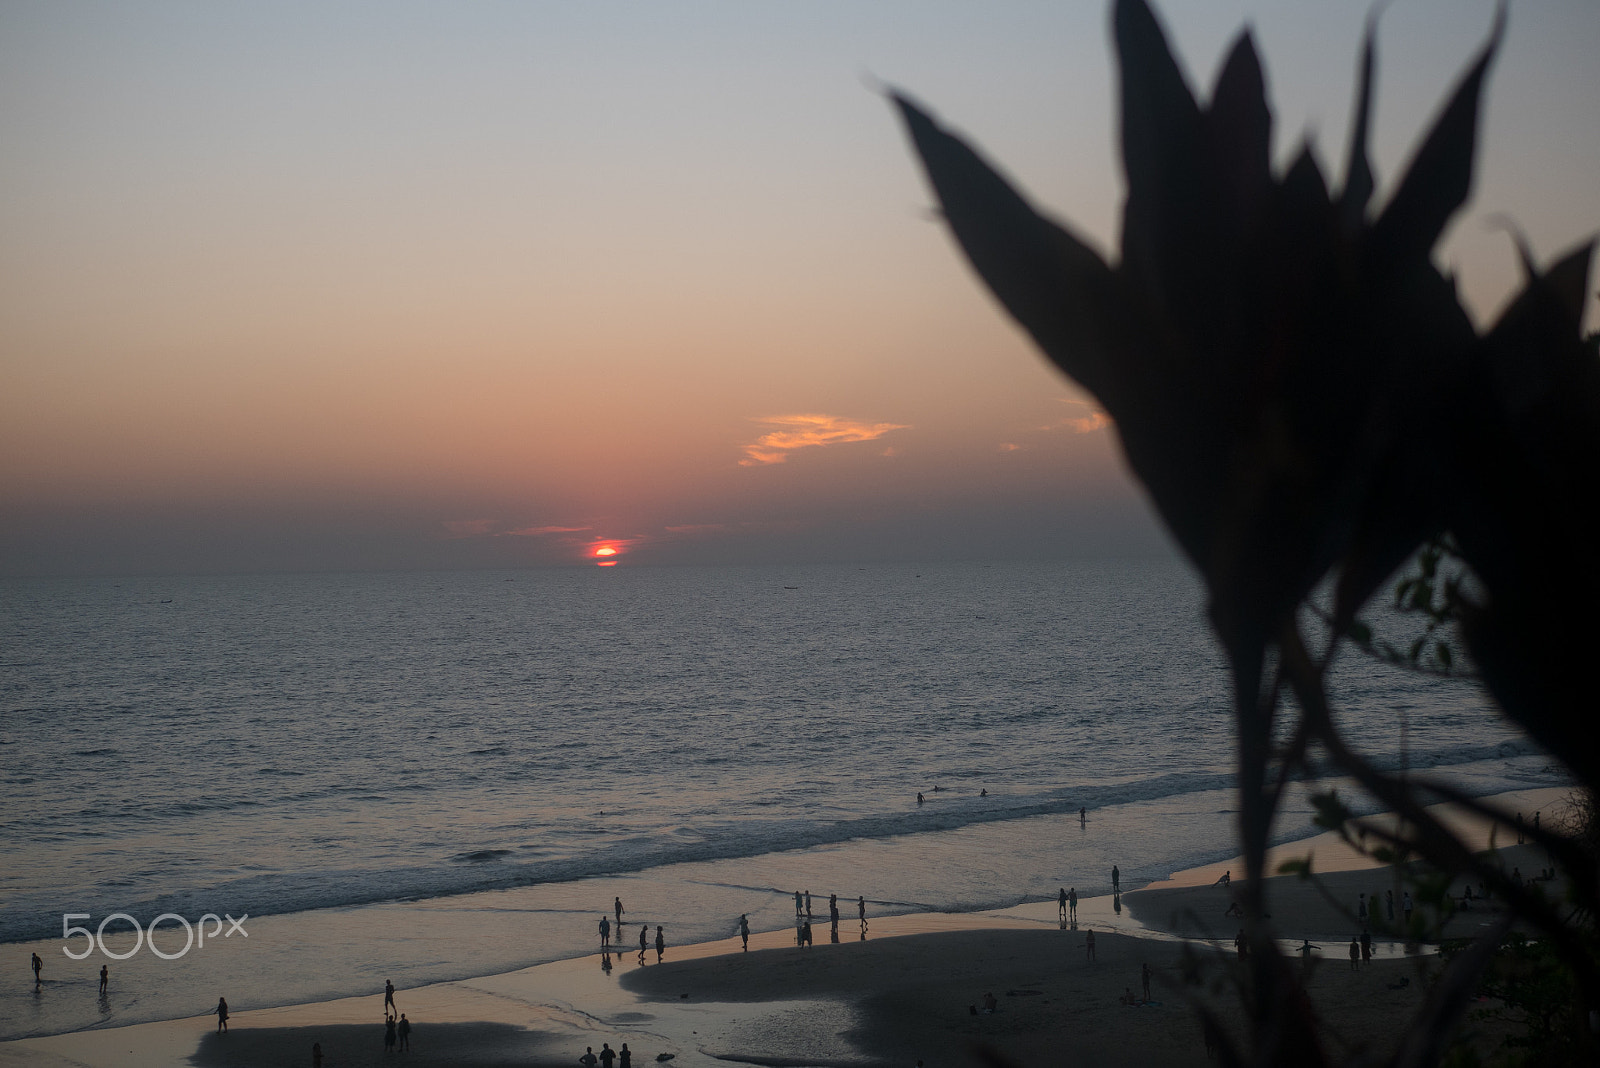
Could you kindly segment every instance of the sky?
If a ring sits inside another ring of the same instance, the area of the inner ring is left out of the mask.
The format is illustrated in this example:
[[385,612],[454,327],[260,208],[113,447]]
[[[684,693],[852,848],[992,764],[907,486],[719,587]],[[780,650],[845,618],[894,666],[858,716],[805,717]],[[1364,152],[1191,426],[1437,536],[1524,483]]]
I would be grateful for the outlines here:
[[[976,142],[1046,209],[1106,250],[1116,248],[1121,192],[1106,3],[1048,2],[409,3],[0,0],[0,574],[134,574],[558,565],[1051,558],[1168,553],[1167,543],[1094,401],[1048,367],[975,280],[941,225],[881,84],[906,90]],[[1488,92],[1475,197],[1436,254],[1486,324],[1518,282],[1508,218],[1547,260],[1600,228],[1600,5],[1588,0],[1518,0]],[[1170,0],[1158,8],[1192,83],[1203,96],[1231,38],[1248,24],[1265,59],[1280,163],[1309,138],[1337,175],[1367,4],[1315,0]],[[1381,14],[1374,143],[1381,198],[1493,22],[1492,0],[1394,0]]]

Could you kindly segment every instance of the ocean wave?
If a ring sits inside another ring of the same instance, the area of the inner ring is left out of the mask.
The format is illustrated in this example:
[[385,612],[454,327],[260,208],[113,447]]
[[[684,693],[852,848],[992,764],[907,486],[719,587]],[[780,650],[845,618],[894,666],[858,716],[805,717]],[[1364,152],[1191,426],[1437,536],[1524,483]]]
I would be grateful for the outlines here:
[[[555,855],[528,856],[539,844],[491,845],[438,857],[436,861],[389,867],[328,868],[254,874],[204,889],[158,894],[131,904],[123,897],[84,895],[73,903],[75,909],[132,911],[135,915],[234,910],[264,915],[442,897],[599,877],[635,874],[673,864],[740,859],[860,841],[956,830],[977,825],[1146,803],[1170,804],[1232,788],[1232,772],[1171,773],[1114,784],[1054,788],[1031,795],[977,797],[970,793],[930,792],[927,803],[915,810],[822,820],[796,818],[705,821],[585,847],[587,835],[574,832],[575,849]],[[13,901],[0,920],[0,943],[51,937],[60,927],[58,902]],[[1411,769],[1441,769],[1534,755],[1540,751],[1526,742],[1411,753],[1406,763]],[[1483,792],[1529,786],[1529,775],[1523,770],[1503,781],[1480,776]],[[1198,854],[1170,858],[1175,869],[1222,858]],[[1354,795],[1349,799],[1357,815],[1376,809]],[[1565,781],[1560,769],[1550,769],[1549,785]]]

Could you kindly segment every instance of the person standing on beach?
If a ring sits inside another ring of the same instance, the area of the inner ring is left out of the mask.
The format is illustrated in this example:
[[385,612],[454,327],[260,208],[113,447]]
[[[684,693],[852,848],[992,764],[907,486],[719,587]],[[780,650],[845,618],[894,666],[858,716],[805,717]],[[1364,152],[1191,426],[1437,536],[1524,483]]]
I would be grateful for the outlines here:
[[658,964],[662,962],[665,945],[664,935],[662,926],[658,925],[656,928],[655,939],[655,948],[657,956]]
[[1144,1000],[1148,1002],[1152,1000],[1151,989],[1151,984],[1152,970],[1147,962],[1141,965],[1141,970],[1142,988]]
[[1086,807],[1081,807],[1079,815],[1080,821],[1080,826],[1086,826]]
[[99,993],[104,996],[107,993],[108,985],[108,966],[103,964],[99,976]]
[[608,918],[602,915],[598,925],[601,943],[603,949],[609,949],[611,925]]
[[399,1049],[403,1051],[409,1051],[409,1036],[411,1032],[411,1026],[405,1014],[401,1014],[396,1028],[399,1045]]
[[602,1068],[613,1068],[616,1055],[615,1051],[611,1050],[608,1043],[603,1043],[602,1051],[599,1055]]
[[649,925],[642,923],[639,938],[639,963],[644,965],[648,946]]
[[795,908],[795,913],[796,917],[801,916],[803,911],[802,891],[796,890],[794,894]]
[[743,945],[743,950],[748,951],[749,929],[747,914],[741,914],[738,926]]
[[390,980],[386,979],[385,986],[384,1009],[386,1017],[390,1009],[396,1009],[394,998],[394,992],[395,988]]
[[619,1052],[619,1068],[632,1068],[631,1058],[632,1054],[626,1042],[621,1045]]
[[229,1016],[229,1010],[225,998],[219,998],[218,1005],[214,1011],[218,1018],[217,1032],[224,1033],[227,1031],[227,1023]]
[[1067,916],[1067,905],[1068,901],[1066,887],[1061,887],[1059,892],[1058,901],[1058,912],[1060,920],[1066,920]]
[[1112,871],[1112,884],[1115,895],[1120,893],[1120,873],[1118,867],[1114,864]]
[[1372,941],[1370,931],[1364,928],[1360,935],[1361,955],[1363,964],[1370,964],[1371,958]]
[[1075,887],[1069,889],[1068,894],[1068,898],[1069,918],[1072,922],[1076,922],[1076,913],[1078,902],[1078,895],[1076,894]]
[[598,1058],[594,1055],[592,1047],[586,1047],[586,1053],[578,1058],[579,1062],[587,1068],[594,1068],[598,1063]]
[[35,978],[36,988],[41,984],[42,959],[36,952],[31,955],[31,965]]
[[620,895],[614,898],[614,907],[616,918],[616,925],[620,940],[620,929],[623,924],[622,917],[625,911],[624,907],[620,900]]
[[1361,951],[1358,936],[1353,935],[1350,942],[1349,951],[1349,955],[1351,970],[1356,970],[1359,968],[1360,956]]
[[397,1038],[397,1027],[395,1017],[385,1013],[385,1027],[384,1048],[386,1052],[393,1052]]
[[808,919],[812,917],[812,900],[810,891],[806,889],[804,896],[804,908],[805,914]]
[[1086,952],[1086,959],[1090,961],[1095,960],[1095,953],[1096,949],[1095,942],[1095,936],[1092,929],[1086,930],[1086,940],[1085,944]]
[[858,897],[858,916],[862,932],[866,931],[868,926],[865,914],[865,906],[864,895]]

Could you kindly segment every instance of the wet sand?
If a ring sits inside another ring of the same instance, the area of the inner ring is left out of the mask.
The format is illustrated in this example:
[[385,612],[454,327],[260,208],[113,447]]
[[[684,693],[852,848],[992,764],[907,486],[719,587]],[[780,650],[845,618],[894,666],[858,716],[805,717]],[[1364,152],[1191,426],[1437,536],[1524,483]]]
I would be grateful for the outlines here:
[[[493,976],[397,991],[397,1002],[416,1027],[405,1063],[420,1065],[572,1065],[587,1047],[628,1043],[639,1066],[670,1052],[674,1067],[739,1062],[778,1065],[970,1064],[978,1047],[997,1051],[1022,1064],[1075,1060],[1102,1065],[1205,1064],[1198,1021],[1177,975],[1184,946],[1173,933],[1217,940],[1194,947],[1226,976],[1237,920],[1225,917],[1230,890],[1205,884],[1209,868],[1122,896],[1120,912],[1109,897],[1081,901],[1077,929],[1062,929],[1052,900],[984,913],[899,916],[872,920],[865,942],[855,921],[846,918],[833,945],[827,923],[814,923],[815,946],[796,947],[791,930],[754,934],[748,953],[733,939],[668,949],[664,963],[632,953],[613,955],[607,972],[598,954]],[[0,1065],[241,1066],[311,1065],[312,1042],[321,1043],[327,1067],[394,1063],[384,1051],[380,993],[371,996],[261,1010],[236,1002],[228,1035],[215,1035],[215,1018],[206,1016],[0,1044]],[[1393,873],[1368,867],[1334,872],[1336,851],[1315,846],[1320,886],[1289,876],[1272,880],[1273,923],[1281,937],[1318,944],[1307,988],[1335,1053],[1392,1049],[1421,998],[1435,957],[1408,954],[1398,942],[1379,942],[1373,962],[1352,970],[1346,953],[1357,893],[1390,889]],[[1143,963],[1155,969],[1152,1006],[1120,1004],[1125,989],[1138,992]],[[1535,846],[1502,848],[1502,861],[1530,873],[1542,865]],[[1489,921],[1486,913],[1457,918],[1462,935]],[[977,1012],[987,991],[998,1001],[995,1013]],[[1086,951],[1088,930],[1095,931],[1095,960]],[[1306,841],[1286,852],[1304,856]]]

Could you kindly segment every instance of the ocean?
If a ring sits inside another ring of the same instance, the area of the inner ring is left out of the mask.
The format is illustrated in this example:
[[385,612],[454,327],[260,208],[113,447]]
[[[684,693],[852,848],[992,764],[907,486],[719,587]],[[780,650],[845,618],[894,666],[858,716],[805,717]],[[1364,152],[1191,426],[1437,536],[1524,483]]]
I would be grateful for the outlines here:
[[[674,944],[728,936],[742,912],[759,931],[792,923],[794,890],[867,901],[870,914],[995,908],[1054,896],[1060,884],[1108,894],[1113,863],[1125,889],[1234,854],[1230,693],[1192,572],[1164,559],[1046,564],[645,568],[0,581],[0,936],[13,960],[0,987],[0,1039],[203,1014],[225,993],[235,1011],[498,972],[594,951],[598,917],[621,897],[632,943],[639,921],[663,925]],[[1397,671],[1350,655],[1333,674],[1333,696],[1349,735],[1380,764],[1438,774],[1479,794],[1566,782],[1547,757],[1495,715],[1475,687]],[[1283,820],[1281,839],[1310,833],[1300,800]],[[39,990],[22,969],[33,951],[46,961]],[[93,993],[102,963],[117,979],[106,998]],[[99,945],[62,932],[73,925],[103,933]],[[133,929],[167,915],[148,943]]]

